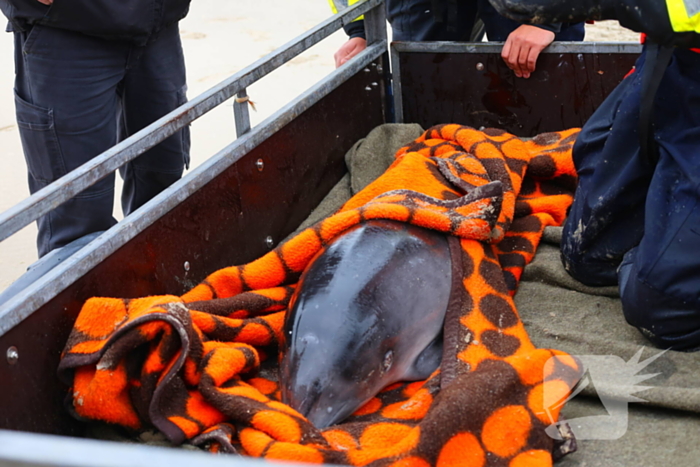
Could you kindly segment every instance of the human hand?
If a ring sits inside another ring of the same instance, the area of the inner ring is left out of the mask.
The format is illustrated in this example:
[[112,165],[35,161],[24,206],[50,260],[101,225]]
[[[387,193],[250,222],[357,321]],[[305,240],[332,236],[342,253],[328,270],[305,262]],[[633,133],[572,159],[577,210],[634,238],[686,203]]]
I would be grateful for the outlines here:
[[509,35],[502,50],[501,56],[509,68],[512,69],[517,77],[529,78],[531,73],[535,71],[537,59],[541,51],[549,45],[555,39],[555,33],[535,26],[527,25],[521,25]]
[[361,52],[366,49],[366,39],[359,37],[355,37],[350,39],[342,45],[334,55],[336,69]]
[[43,4],[47,5],[51,5],[53,2],[53,0],[36,0]]

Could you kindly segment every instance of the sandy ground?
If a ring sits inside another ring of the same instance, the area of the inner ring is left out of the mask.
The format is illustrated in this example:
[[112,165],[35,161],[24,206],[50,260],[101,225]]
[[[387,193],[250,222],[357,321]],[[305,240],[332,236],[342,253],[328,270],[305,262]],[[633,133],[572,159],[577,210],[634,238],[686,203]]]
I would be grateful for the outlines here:
[[[330,12],[325,0],[237,0],[233,3],[210,0],[195,0],[192,5],[190,15],[180,24],[188,72],[189,97],[196,96],[227,77],[301,34],[329,16]],[[332,53],[346,38],[340,31],[251,87],[248,91],[258,110],[250,115],[254,126],[328,73],[333,69]],[[0,34],[0,158],[4,166],[0,173],[0,211],[4,211],[28,196],[25,165],[14,115],[13,88],[14,73],[13,60],[13,39],[11,34]],[[231,102],[229,101],[192,124],[192,169],[235,138]],[[0,244],[0,292],[21,275],[36,258],[35,243],[36,228],[32,224]],[[616,23],[606,22],[587,27],[587,40],[637,40],[638,34],[620,28]],[[115,207],[115,216],[120,217],[119,207]]]

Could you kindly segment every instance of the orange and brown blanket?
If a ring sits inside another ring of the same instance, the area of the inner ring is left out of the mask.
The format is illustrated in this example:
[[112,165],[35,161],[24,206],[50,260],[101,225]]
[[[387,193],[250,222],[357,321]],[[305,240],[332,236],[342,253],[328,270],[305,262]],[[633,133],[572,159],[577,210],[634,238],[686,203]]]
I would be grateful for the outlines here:
[[[220,269],[183,296],[160,296],[134,299],[94,298],[85,303],[66,346],[58,373],[71,384],[72,408],[78,416],[138,430],[157,428],[175,443],[207,444],[214,451],[234,452],[250,456],[308,462],[401,467],[506,465],[512,467],[552,465],[553,457],[566,450],[544,430],[558,420],[560,407],[581,374],[579,362],[561,351],[534,348],[512,301],[523,268],[532,258],[545,227],[563,222],[577,181],[570,152],[577,133],[575,129],[524,140],[499,130],[480,131],[454,124],[433,127],[397,153],[395,161],[384,174],[352,198],[336,214],[304,230],[259,259],[245,265]],[[275,370],[286,307],[302,271],[320,250],[343,231],[368,219],[392,219],[433,229],[460,239],[456,258],[463,275],[453,285],[459,306],[451,306],[445,324],[445,352],[442,365],[428,380],[389,386],[342,424],[319,430],[280,400]]]

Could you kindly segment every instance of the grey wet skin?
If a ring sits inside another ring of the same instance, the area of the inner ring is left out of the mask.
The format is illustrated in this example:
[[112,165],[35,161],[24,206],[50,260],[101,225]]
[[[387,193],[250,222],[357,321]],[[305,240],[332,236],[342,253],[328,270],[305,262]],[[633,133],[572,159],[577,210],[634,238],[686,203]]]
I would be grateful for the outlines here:
[[452,272],[450,253],[446,236],[434,231],[394,221],[369,221],[345,232],[313,260],[303,275],[291,303],[284,330],[286,343],[280,369],[280,383],[283,401],[299,411],[320,429],[340,422],[386,387],[396,382],[425,379],[439,366],[442,356],[442,331],[451,289]]

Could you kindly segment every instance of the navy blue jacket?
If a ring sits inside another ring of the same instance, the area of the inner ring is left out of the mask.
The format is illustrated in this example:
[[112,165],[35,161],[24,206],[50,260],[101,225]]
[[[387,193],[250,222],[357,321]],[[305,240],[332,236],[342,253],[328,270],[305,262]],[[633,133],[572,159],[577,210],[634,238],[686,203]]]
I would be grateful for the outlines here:
[[36,0],[0,0],[0,10],[9,20],[11,30],[22,31],[35,24],[70,30],[109,39],[118,39],[144,42],[152,35],[161,29],[182,19],[188,12],[190,0],[55,0],[51,6],[47,6]]

